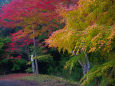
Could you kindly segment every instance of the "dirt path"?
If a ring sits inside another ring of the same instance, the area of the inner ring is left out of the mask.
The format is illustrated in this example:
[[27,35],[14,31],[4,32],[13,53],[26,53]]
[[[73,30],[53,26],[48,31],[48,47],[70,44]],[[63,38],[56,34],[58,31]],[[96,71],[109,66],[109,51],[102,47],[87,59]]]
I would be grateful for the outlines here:
[[39,83],[34,81],[20,80],[15,80],[21,77],[27,76],[31,76],[33,74],[11,74],[9,75],[4,75],[0,77],[0,86],[43,86]]
[[32,74],[20,73],[18,74],[14,74],[4,75],[0,76],[0,80],[6,80],[17,79],[22,77],[34,75]]
[[[53,86],[55,85],[51,83],[49,84],[42,84],[38,82],[34,81],[20,80],[0,80],[0,86]],[[54,86],[77,86],[79,85],[66,84],[59,84],[57,85]]]
[[[37,76],[37,78],[33,76],[31,75],[33,74],[12,74],[8,75],[0,76],[0,86],[77,86],[79,85],[68,83],[70,82],[64,82],[60,80],[59,80],[56,78],[52,78],[50,75],[49,79],[47,76],[39,75],[39,79]],[[24,76],[29,76],[30,78],[28,79],[32,79],[32,77],[36,79],[31,80],[25,79],[19,79],[22,77],[26,77]]]
[[0,86],[42,86],[40,83],[31,81],[21,80],[0,80]]

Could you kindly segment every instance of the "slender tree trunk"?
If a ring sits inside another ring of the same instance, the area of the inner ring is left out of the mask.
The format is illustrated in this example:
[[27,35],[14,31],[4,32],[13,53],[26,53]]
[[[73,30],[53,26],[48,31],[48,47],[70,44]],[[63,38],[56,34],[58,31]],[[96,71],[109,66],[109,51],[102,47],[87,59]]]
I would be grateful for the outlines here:
[[[82,67],[83,75],[85,75],[90,69],[90,64],[87,54],[85,52],[84,60],[83,64],[80,60],[79,58],[78,62],[81,66]],[[75,54],[72,50],[71,54],[75,56],[76,55],[77,57],[76,52]],[[80,53],[82,53],[81,50]]]
[[32,68],[33,73],[35,73],[35,66],[33,58],[33,55],[31,55],[31,56]]
[[[39,60],[35,59],[35,74],[39,74],[38,65],[38,61]],[[36,42],[35,37],[33,37],[34,49],[34,55],[36,58],[37,54],[36,47]],[[32,28],[33,30],[33,34],[35,34],[34,28]]]
[[82,63],[79,59],[78,61],[82,68],[83,74],[84,76],[90,69],[90,65],[88,57],[86,53],[85,54],[84,60],[86,60]]
[[78,61],[82,68],[83,74],[84,76],[87,72],[87,67],[86,63],[82,63],[79,59]]
[[90,64],[87,54],[85,52],[85,56],[87,68],[87,73],[90,69]]

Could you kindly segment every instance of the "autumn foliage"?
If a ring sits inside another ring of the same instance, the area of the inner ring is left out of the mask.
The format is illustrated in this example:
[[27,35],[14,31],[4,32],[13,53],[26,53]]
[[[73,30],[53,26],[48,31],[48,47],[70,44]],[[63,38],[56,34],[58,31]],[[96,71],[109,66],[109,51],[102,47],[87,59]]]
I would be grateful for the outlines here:
[[[70,68],[71,72],[74,67],[74,65],[78,62],[81,66],[84,76],[81,80],[82,84],[82,86],[84,86],[92,81],[96,78],[96,80],[99,81],[97,78],[101,78],[100,79],[101,86],[112,85],[114,80],[112,76],[115,71],[115,54],[113,53],[115,48],[115,1],[113,0],[12,0],[11,3],[3,5],[0,12],[0,26],[3,27],[7,28],[9,27],[15,29],[19,26],[21,28],[14,33],[10,34],[11,39],[11,43],[8,44],[9,48],[5,51],[10,52],[12,52],[19,51],[26,47],[29,47],[33,42],[33,38],[36,38],[42,35],[46,32],[49,37],[49,38],[45,40],[45,42],[47,46],[57,48],[59,52],[67,52],[71,55],[74,56],[68,60],[65,65],[65,68]],[[101,64],[95,65],[95,59],[101,59]],[[60,28],[60,24],[64,23],[64,27]],[[99,57],[91,56],[92,54],[96,56],[97,52]],[[54,32],[54,28],[58,29],[60,29]],[[18,58],[22,57],[19,54]],[[94,63],[93,63],[91,59],[93,59]],[[104,81],[104,85],[102,85],[103,83]],[[110,74],[107,73],[110,72]],[[103,56],[103,61],[102,59]]]
[[[87,64],[85,65],[88,66],[86,69],[90,66],[89,65],[87,54],[98,53],[96,52],[100,53],[100,57],[105,57],[106,62],[91,69],[91,71],[89,71],[87,75],[85,75],[83,79],[80,81],[84,82],[81,84],[84,86],[90,82],[96,77],[102,77],[102,80],[101,85],[103,83],[104,85],[101,86],[106,86],[106,85],[111,83],[113,86],[113,82],[114,80],[111,75],[114,74],[115,60],[115,56],[113,53],[115,48],[114,43],[115,45],[115,10],[114,12],[115,6],[115,1],[113,0],[79,0],[78,5],[77,3],[77,8],[70,11],[62,10],[60,14],[64,17],[64,20],[66,24],[64,28],[55,32],[47,39],[46,38],[46,42],[49,47],[53,47],[58,48],[59,51],[64,51],[62,52],[69,51],[67,52],[73,55],[77,55],[72,58],[66,63],[65,67],[66,69],[69,65],[71,72],[72,70],[72,69],[76,63],[77,61],[84,69],[83,64]],[[107,70],[108,70],[111,69],[111,73],[112,74],[108,75]],[[89,60],[90,61],[90,58],[92,58],[95,60],[97,58],[91,57],[90,57]],[[105,83],[107,79],[108,81],[110,78],[111,80],[106,83]],[[87,60],[86,58],[87,56]]]
[[[13,52],[16,51],[20,51],[20,48],[25,48],[23,47],[27,46],[33,42],[32,39],[33,37],[37,37],[39,35],[49,29],[50,31],[54,28],[51,27],[58,26],[54,23],[58,21],[61,17],[57,16],[59,15],[55,12],[56,6],[56,4],[60,2],[60,0],[47,0],[49,1],[43,0],[45,1],[41,0],[13,0],[8,4],[3,5],[0,14],[1,26],[4,27],[8,28],[9,27],[14,28],[18,27],[22,27],[25,29],[19,30],[17,32],[10,35],[11,39],[11,43],[9,43],[9,49],[5,50],[8,52],[9,51]],[[33,33],[33,29],[35,30],[34,35]],[[51,21],[55,19],[55,22]],[[42,27],[43,29],[40,28]]]

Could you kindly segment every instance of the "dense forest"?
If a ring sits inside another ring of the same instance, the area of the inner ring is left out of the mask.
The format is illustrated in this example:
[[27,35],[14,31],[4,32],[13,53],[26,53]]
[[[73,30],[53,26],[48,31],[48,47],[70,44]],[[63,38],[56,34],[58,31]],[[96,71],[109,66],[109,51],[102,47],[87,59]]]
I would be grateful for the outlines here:
[[82,86],[115,86],[115,0],[0,0],[0,75],[6,74],[17,73],[25,73],[44,74],[53,75],[64,78],[71,81],[79,83]]

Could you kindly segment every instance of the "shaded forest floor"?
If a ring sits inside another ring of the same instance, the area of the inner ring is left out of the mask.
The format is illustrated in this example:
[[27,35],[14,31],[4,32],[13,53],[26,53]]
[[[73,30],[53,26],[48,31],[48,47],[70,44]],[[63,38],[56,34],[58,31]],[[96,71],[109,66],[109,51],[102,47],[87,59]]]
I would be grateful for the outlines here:
[[11,75],[0,76],[0,86],[80,86],[75,83],[72,83],[68,81],[63,79],[63,78],[53,76],[45,75],[37,75],[37,76],[30,74],[9,74]]

